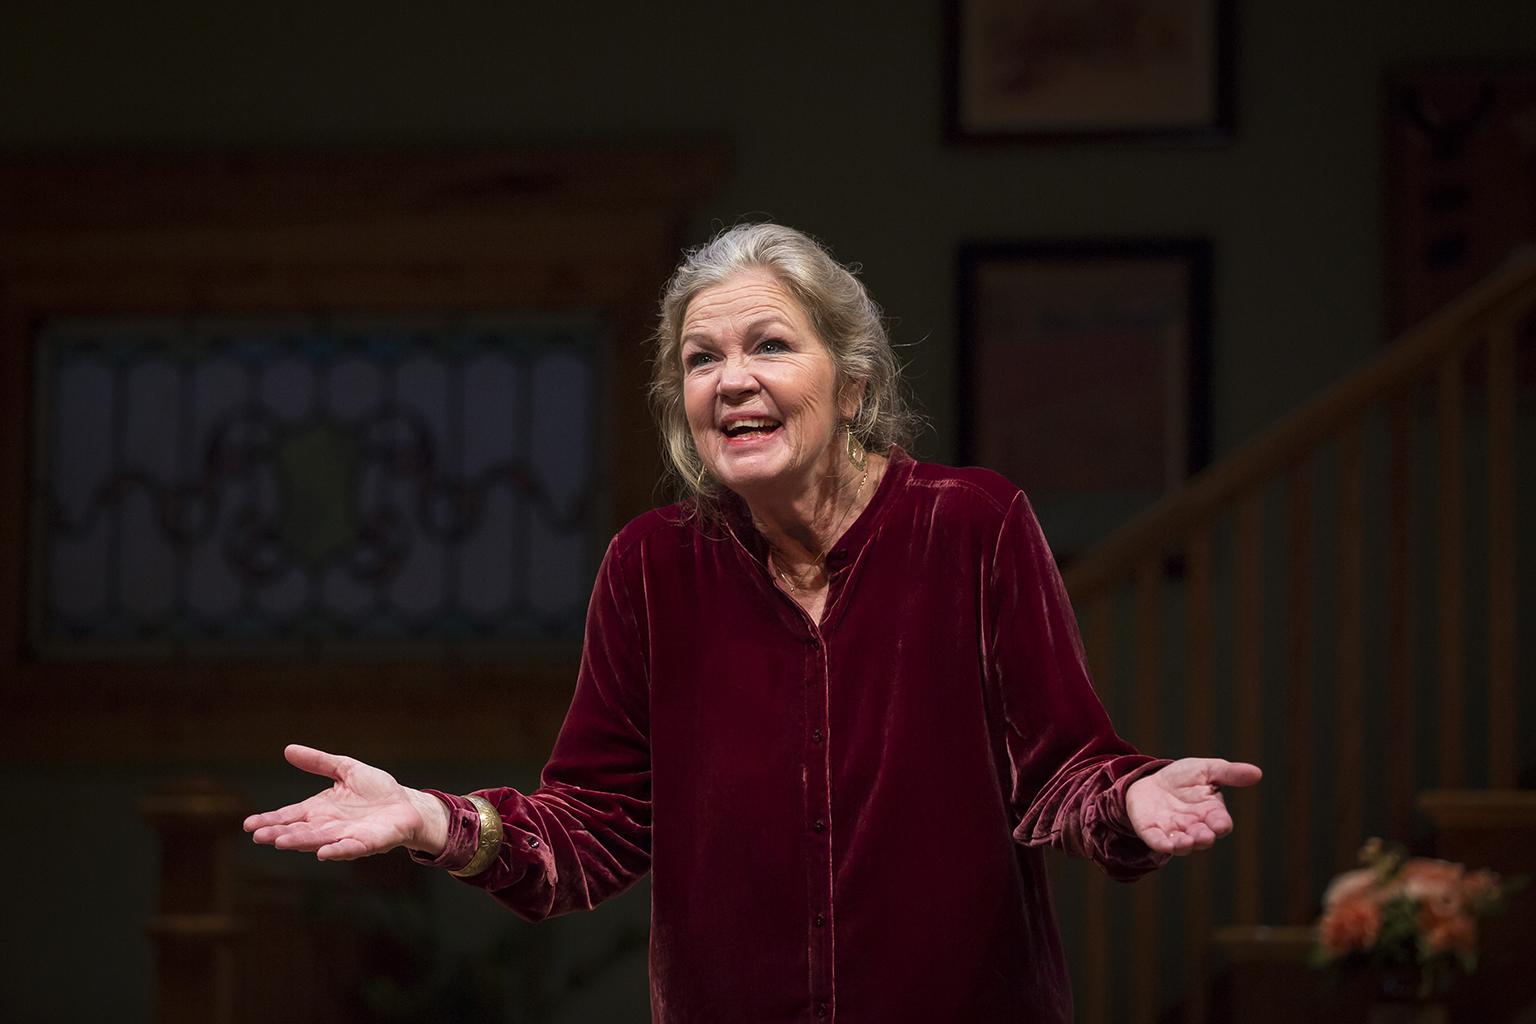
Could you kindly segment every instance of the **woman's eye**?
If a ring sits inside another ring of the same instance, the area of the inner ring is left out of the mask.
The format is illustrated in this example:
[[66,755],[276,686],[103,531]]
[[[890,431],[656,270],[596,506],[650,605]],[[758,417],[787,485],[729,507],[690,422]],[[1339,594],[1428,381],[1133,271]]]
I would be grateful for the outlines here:
[[712,359],[711,354],[706,352],[694,352],[685,357],[685,366],[689,369],[693,369],[705,364]]
[[789,350],[788,345],[782,340],[775,338],[769,338],[760,343],[758,347],[758,351],[763,352],[781,352]]

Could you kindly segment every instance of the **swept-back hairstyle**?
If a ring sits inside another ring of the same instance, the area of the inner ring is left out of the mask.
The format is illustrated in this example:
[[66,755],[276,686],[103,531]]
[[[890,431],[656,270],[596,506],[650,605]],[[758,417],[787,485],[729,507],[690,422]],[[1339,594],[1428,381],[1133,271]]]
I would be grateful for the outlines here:
[[764,269],[772,273],[801,306],[836,367],[835,394],[853,382],[864,383],[859,408],[846,425],[854,439],[865,448],[882,453],[894,445],[909,445],[918,422],[900,378],[900,370],[880,311],[850,267],[843,266],[816,239],[794,229],[771,223],[741,224],[723,231],[705,244],[687,252],[664,288],[649,392],[667,469],[680,498],[692,498],[706,515],[714,510],[720,487],[707,472],[693,442],[683,403],[681,333],[688,306],[697,293],[748,269]]

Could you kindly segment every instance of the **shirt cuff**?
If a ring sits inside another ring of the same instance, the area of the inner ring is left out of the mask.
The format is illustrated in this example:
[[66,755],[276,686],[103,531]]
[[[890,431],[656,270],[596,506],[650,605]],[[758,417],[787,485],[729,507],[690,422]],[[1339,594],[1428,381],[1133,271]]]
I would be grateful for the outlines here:
[[448,827],[446,841],[442,852],[435,857],[422,851],[410,851],[411,858],[419,864],[451,871],[460,870],[470,863],[479,847],[480,823],[478,809],[468,797],[428,789],[422,791],[444,802],[448,813]]

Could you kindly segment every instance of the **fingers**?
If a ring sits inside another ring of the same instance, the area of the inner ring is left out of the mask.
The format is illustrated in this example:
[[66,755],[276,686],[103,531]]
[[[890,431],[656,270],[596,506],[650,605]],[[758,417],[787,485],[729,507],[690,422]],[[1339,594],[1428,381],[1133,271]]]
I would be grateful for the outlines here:
[[1149,848],[1158,853],[1172,853],[1172,843],[1170,837],[1160,826],[1150,825],[1138,831],[1138,835]]
[[258,827],[252,834],[253,841],[262,845],[269,845],[281,850],[294,850],[302,852],[312,852],[337,838],[331,829],[305,822]]
[[1181,830],[1166,831],[1156,826],[1152,826],[1142,833],[1142,838],[1149,848],[1157,853],[1183,856],[1198,848],[1196,837],[1189,832]]
[[323,861],[348,861],[368,856],[376,852],[355,838],[351,837],[346,837],[321,847],[316,852],[317,859]]
[[1216,837],[1225,836],[1233,830],[1233,820],[1224,805],[1219,804],[1204,815],[1203,825]]
[[1212,848],[1218,836],[1209,828],[1201,823],[1184,830],[1165,834],[1163,843],[1159,846],[1148,843],[1157,852],[1167,853],[1177,856],[1184,856],[1190,853]]
[[1221,759],[1212,759],[1208,762],[1207,777],[1212,784],[1225,786],[1244,787],[1255,784],[1261,780],[1263,772],[1258,766],[1244,762],[1232,762]]
[[[284,756],[289,763],[305,771],[338,780],[342,771],[351,760],[298,744],[290,744],[285,748]],[[313,797],[305,801],[293,804],[271,811],[253,814],[244,819],[243,827],[246,832],[254,832],[267,827],[291,824],[305,818],[309,812]]]
[[1198,823],[1190,827],[1187,833],[1191,842],[1191,850],[1201,850],[1210,848],[1216,840],[1217,836],[1215,832],[1203,823]]
[[352,859],[374,851],[354,835],[349,835],[335,824],[319,825],[302,822],[291,825],[259,828],[253,834],[253,840],[260,844],[273,846],[278,850],[319,853],[329,848],[346,845],[355,851],[347,858],[321,856],[321,859]]
[[277,810],[249,815],[244,821],[242,826],[246,832],[254,832],[264,827],[290,824],[303,818],[307,811],[305,803],[299,803],[286,806]]
[[1168,826],[1148,825],[1138,833],[1147,846],[1155,852],[1180,856],[1196,851],[1211,848],[1218,839],[1231,831],[1232,823],[1229,815],[1221,808],[1200,819],[1175,821]]
[[289,744],[284,751],[285,759],[294,766],[307,772],[337,780],[341,779],[343,771],[352,763],[353,759],[344,756],[331,754],[317,749],[298,744]]

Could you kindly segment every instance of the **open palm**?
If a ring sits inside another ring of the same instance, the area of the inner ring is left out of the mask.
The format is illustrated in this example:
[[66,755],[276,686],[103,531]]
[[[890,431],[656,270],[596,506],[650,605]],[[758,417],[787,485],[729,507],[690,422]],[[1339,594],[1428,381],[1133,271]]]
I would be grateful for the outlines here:
[[297,768],[332,779],[331,787],[299,803],[248,817],[243,824],[255,842],[287,850],[314,852],[319,860],[348,860],[385,852],[401,845],[412,845],[425,827],[422,804],[415,798],[423,795],[400,785],[389,773],[350,758],[295,744],[285,748],[285,758]]
[[1179,855],[1210,847],[1217,838],[1231,832],[1233,823],[1221,793],[1223,787],[1252,785],[1260,780],[1262,772],[1256,765],[1209,758],[1184,758],[1132,783],[1126,795],[1127,814],[1138,836],[1155,852]]

